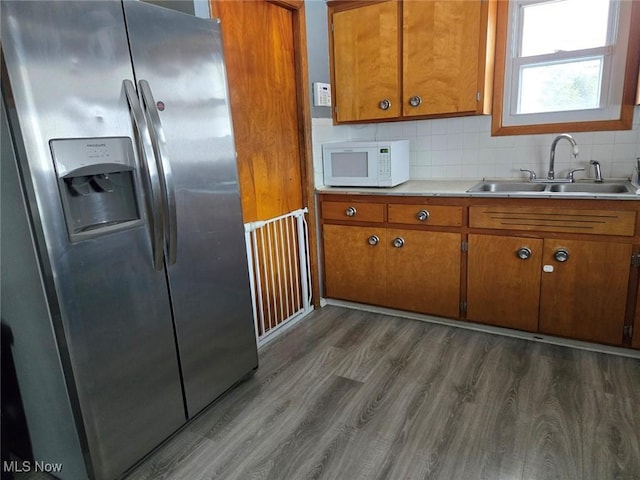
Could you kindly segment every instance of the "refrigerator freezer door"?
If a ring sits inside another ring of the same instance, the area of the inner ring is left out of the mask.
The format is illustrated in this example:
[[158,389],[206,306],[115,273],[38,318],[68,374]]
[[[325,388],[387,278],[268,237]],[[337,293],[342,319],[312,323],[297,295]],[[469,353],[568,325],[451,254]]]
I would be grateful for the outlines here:
[[238,182],[235,150],[219,27],[217,23],[135,1],[124,1],[135,74],[140,89],[140,81],[147,81],[155,101],[166,142],[166,155],[171,165],[177,215],[177,248],[176,263],[168,266],[170,289],[188,413],[190,418],[257,366],[257,356]]
[[[139,225],[72,242],[69,238],[49,141],[66,138],[135,137],[122,82],[133,77],[121,2],[44,2],[2,1],[2,47],[10,86],[2,84],[14,137],[21,146],[17,151],[42,266],[50,307],[75,417],[88,462],[88,470],[98,479],[116,478],[185,422],[185,415],[165,271],[157,272],[153,267],[147,212],[141,212],[142,220]],[[135,185],[140,185],[139,152],[135,152]],[[144,206],[143,193],[137,188],[138,204]],[[33,342],[36,350],[38,337],[20,340]]]

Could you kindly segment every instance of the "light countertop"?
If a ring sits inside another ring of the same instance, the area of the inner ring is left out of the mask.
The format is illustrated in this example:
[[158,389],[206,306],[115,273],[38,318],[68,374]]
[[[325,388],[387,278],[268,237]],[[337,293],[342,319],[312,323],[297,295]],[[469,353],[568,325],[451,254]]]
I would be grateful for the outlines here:
[[376,195],[397,195],[420,196],[470,196],[472,194],[465,192],[479,182],[478,180],[410,180],[395,187],[333,187],[323,186],[316,189],[318,193],[357,194]]
[[[626,200],[640,200],[640,195],[618,194],[586,194],[581,192],[559,193],[537,192],[470,192],[466,191],[483,180],[410,180],[395,187],[334,187],[322,186],[316,188],[316,192],[322,194],[365,195],[429,196],[465,197],[504,198],[550,198]],[[495,179],[499,181],[514,181],[514,179]],[[495,181],[492,179],[483,179],[487,181]],[[626,178],[618,181],[628,181]]]

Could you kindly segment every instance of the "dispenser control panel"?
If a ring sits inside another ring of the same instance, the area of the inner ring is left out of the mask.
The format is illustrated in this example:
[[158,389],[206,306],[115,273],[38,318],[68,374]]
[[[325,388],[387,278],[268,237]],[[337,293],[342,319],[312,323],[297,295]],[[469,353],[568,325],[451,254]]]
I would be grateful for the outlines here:
[[101,138],[56,139],[49,141],[58,179],[58,185],[70,240],[75,242],[139,225],[143,222],[139,205],[139,195],[134,153],[131,139],[127,137],[99,137]]
[[99,137],[97,138],[61,139],[50,140],[50,144],[58,177],[63,177],[80,169],[92,170],[92,166],[101,165],[100,170],[104,170],[104,164],[112,164],[116,172],[122,166],[127,166],[132,169],[135,165],[131,140],[127,137]]

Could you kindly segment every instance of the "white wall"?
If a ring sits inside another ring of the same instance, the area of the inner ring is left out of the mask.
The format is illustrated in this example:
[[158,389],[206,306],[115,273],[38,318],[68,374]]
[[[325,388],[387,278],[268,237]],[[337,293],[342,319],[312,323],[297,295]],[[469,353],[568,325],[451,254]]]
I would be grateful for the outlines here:
[[[550,146],[555,134],[492,137],[490,133],[491,116],[475,116],[470,117],[430,120],[394,122],[371,124],[334,126],[329,118],[312,118],[312,129],[315,185],[322,185],[321,144],[327,142],[349,140],[372,140],[409,139],[411,146],[411,179],[480,179],[484,177],[516,177],[523,176],[519,168],[535,169],[539,177],[544,177],[548,168]],[[635,107],[633,130],[619,131],[571,133],[577,141],[580,152],[576,160],[571,154],[569,143],[563,140],[559,143],[556,152],[556,177],[564,176],[569,169],[586,168],[585,172],[576,172],[576,179],[593,177],[593,172],[587,163],[592,159],[600,161],[604,178],[631,176],[636,157],[640,157],[640,107]]]

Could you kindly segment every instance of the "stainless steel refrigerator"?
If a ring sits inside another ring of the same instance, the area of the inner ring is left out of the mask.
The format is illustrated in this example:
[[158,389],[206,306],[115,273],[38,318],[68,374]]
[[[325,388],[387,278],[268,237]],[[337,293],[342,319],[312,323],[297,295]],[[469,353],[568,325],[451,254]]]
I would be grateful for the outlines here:
[[136,1],[1,1],[2,24],[2,322],[13,338],[11,348],[34,461],[62,465],[59,478],[115,479],[258,365],[234,144],[219,23]]

